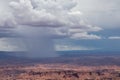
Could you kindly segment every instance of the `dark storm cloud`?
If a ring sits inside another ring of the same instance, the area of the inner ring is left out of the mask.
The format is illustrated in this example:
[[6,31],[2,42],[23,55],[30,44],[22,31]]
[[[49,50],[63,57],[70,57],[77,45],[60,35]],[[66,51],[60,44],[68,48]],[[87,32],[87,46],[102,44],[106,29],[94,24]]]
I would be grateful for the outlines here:
[[[102,30],[101,28],[97,26],[93,26],[84,22],[85,21],[81,19],[82,13],[80,10],[74,10],[74,8],[78,5],[76,0],[34,0],[12,0],[14,1],[10,1],[9,6],[7,4],[7,9],[3,9],[4,13],[6,13],[5,15],[1,14],[0,17],[0,23],[1,31],[5,29],[9,29],[6,31],[1,33],[5,38],[7,35],[11,37],[11,35],[16,34],[14,35],[18,34],[20,35],[23,42],[26,46],[28,52],[30,56],[28,57],[43,57],[55,56],[57,55],[53,52],[55,51],[54,46],[53,39],[59,38],[59,39],[63,38],[82,39],[101,39],[101,37],[94,34],[90,34],[89,32],[96,32]],[[10,43],[12,43],[11,41]],[[7,34],[8,33],[10,34]]]
[[[18,25],[25,25],[33,27],[46,27],[50,30],[53,30],[50,32],[53,32],[57,34],[61,37],[61,36],[66,33],[66,35],[71,36],[69,35],[75,36],[71,34],[70,30],[75,28],[76,27],[77,27],[83,31],[84,31],[83,34],[86,32],[93,31],[97,31],[101,30],[101,28],[96,26],[95,27],[87,24],[79,17],[82,15],[77,13],[81,11],[73,11],[71,10],[77,6],[77,5],[76,1],[72,0],[72,1],[65,0],[67,1],[60,0],[62,1],[58,0],[45,0],[47,1],[41,0],[21,0],[17,2],[11,2],[10,4],[12,8],[12,12],[15,18],[15,21],[17,21]],[[59,27],[63,28],[62,27],[67,29],[66,32],[62,33],[63,31],[58,28]],[[57,28],[55,29],[50,29],[50,27],[53,28]],[[61,32],[62,35],[59,34],[61,30]],[[91,38],[95,38],[97,37],[93,37]],[[88,33],[89,38],[91,35],[89,37],[89,34]],[[55,30],[58,29],[57,31]],[[58,31],[59,29],[60,31]],[[81,31],[80,32],[81,34]],[[78,32],[77,33],[78,35]]]

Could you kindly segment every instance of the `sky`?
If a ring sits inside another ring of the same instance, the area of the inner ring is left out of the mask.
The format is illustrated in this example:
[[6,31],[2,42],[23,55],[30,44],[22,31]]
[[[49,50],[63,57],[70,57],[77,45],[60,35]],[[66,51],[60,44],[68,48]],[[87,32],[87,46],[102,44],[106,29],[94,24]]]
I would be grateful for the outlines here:
[[[120,22],[120,0],[1,0],[0,3],[0,50],[3,51],[15,51],[30,50],[30,52],[35,51],[39,52],[39,48],[43,49],[43,48],[47,47],[49,53],[50,50],[52,53],[53,49],[53,48],[50,47],[54,47],[56,51],[73,50],[87,50],[116,51],[120,51]],[[48,53],[44,50],[42,52]],[[34,50],[32,49],[37,48]]]

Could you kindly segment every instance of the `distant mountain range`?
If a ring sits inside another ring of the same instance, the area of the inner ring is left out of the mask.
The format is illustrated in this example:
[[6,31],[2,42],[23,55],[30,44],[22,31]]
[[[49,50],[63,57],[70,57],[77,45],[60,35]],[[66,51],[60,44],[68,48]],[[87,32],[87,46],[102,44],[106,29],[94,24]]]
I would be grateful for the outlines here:
[[34,64],[39,63],[46,64],[50,63],[48,64],[57,63],[70,64],[85,65],[89,65],[87,66],[91,65],[92,67],[92,65],[96,66],[101,65],[119,65],[120,67],[120,56],[119,52],[109,52],[111,53],[107,52],[90,52],[80,51],[82,52],[78,51],[70,51],[64,52],[66,51],[58,52],[59,55],[60,53],[60,56],[59,57],[49,58],[43,58],[31,59],[26,57],[22,57],[21,55],[19,56],[17,56],[15,55],[21,53],[22,54],[22,52],[7,52],[1,51],[0,54],[0,65],[17,64]]

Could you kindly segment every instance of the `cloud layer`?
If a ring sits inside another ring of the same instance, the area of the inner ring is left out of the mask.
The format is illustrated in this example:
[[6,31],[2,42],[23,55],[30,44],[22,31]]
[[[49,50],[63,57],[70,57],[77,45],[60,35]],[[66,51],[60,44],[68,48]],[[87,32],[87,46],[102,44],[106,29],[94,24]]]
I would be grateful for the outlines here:
[[56,47],[55,47],[57,51],[66,51],[79,50],[95,50],[95,48],[91,48],[80,46],[67,45],[56,45]]
[[[59,38],[59,35],[61,39],[62,35],[64,37],[76,38],[81,39],[100,39],[100,36],[98,36],[94,34],[89,34],[89,32],[92,32],[101,30],[101,28],[99,27],[90,25],[85,23],[81,18],[82,12],[81,12],[78,10],[74,10],[75,6],[76,8],[78,4],[77,3],[75,0],[69,1],[70,0],[63,1],[65,0],[20,0],[18,1],[14,1],[10,2],[10,7],[9,12],[10,10],[9,14],[6,15],[8,16],[1,17],[0,24],[1,27],[13,27],[18,29],[18,26],[25,27],[25,26],[36,27],[37,30],[37,27],[43,27],[40,29],[42,29],[46,31],[45,29],[49,30],[48,31],[48,35],[49,34],[53,35],[50,37],[55,37]],[[77,38],[76,36],[77,34]],[[44,26],[44,29],[43,28]]]
[[110,36],[112,37],[108,37],[108,39],[119,40],[120,40],[120,36]]
[[[101,30],[103,29],[101,28],[87,23],[80,17],[85,13],[83,13],[76,7],[79,5],[77,1],[75,0],[11,0],[6,0],[5,2],[6,6],[5,4],[2,8],[4,14],[0,14],[0,38],[4,38],[2,37],[9,38],[7,37],[12,38],[14,37],[15,39],[22,36],[23,41],[28,40],[29,40],[28,42],[32,44],[25,44],[27,45],[29,50],[32,50],[33,47],[30,46],[36,46],[36,49],[42,45],[47,48],[50,49],[46,52],[45,50],[41,51],[47,53],[50,51],[52,52],[53,48],[51,48],[50,45],[53,47],[53,44],[52,39],[61,39],[65,38],[78,39],[101,39],[101,36],[99,36],[91,32],[97,32]],[[35,39],[39,39],[42,41],[40,42],[38,40]],[[11,41],[6,41],[12,43],[14,43]],[[41,43],[39,44],[41,45],[37,44],[37,43]],[[30,52],[34,52],[36,51],[32,51]],[[38,51],[39,53],[39,50],[35,50]],[[9,6],[8,4],[9,1]],[[6,3],[7,1],[7,5]],[[43,41],[45,42],[42,42]]]
[[[18,50],[13,46],[9,47],[14,44],[18,46],[20,45],[19,42],[18,38],[21,39],[19,38],[23,39],[21,41],[29,40],[29,43],[30,43],[34,43],[30,45],[36,44],[36,49],[38,46],[41,47],[37,42],[43,45],[44,45],[44,47],[51,45],[53,48],[53,44],[52,40],[55,39],[60,39],[67,38],[71,40],[80,41],[79,39],[86,39],[88,42],[87,44],[91,43],[91,45],[99,43],[99,42],[94,43],[89,41],[93,41],[90,39],[103,39],[103,40],[107,39],[110,41],[119,41],[119,24],[120,18],[119,14],[120,14],[119,10],[119,6],[120,0],[101,0],[103,1],[97,0],[2,0],[0,3],[0,44],[0,48],[4,50],[8,48],[8,50],[14,50],[12,49]],[[108,46],[110,45],[101,42],[100,44],[106,46],[104,45]],[[36,39],[40,39],[41,41],[42,42],[37,41]],[[103,27],[104,31],[98,32],[98,31],[102,30]],[[10,38],[14,38],[14,40],[10,40]],[[68,48],[72,49],[72,45]],[[70,44],[74,44],[77,42],[74,42]],[[51,47],[48,47],[50,50],[51,51]],[[107,29],[111,27],[111,30]],[[27,48],[31,49],[31,46]],[[100,35],[98,35],[94,34],[96,33]],[[110,39],[114,39],[115,40],[110,40]],[[33,41],[29,39],[33,39]],[[116,30],[112,30],[115,29],[116,27]],[[110,36],[112,37],[107,37]],[[105,39],[103,38],[106,37]],[[99,41],[101,40],[96,40]]]
[[120,27],[119,24],[120,26],[119,20],[120,22],[120,15],[119,17],[120,11],[120,7],[119,3],[120,5],[120,0],[77,0],[79,5],[75,8],[78,9],[82,11],[84,13],[83,18],[89,22],[89,23],[97,25],[102,27],[103,28],[108,28],[106,29],[113,28],[118,28]]

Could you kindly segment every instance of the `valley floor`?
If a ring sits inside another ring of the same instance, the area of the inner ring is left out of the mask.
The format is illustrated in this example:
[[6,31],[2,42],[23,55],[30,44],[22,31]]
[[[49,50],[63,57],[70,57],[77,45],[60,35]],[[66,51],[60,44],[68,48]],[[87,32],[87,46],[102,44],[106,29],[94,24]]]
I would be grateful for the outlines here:
[[120,67],[118,66],[113,66],[115,65],[111,66],[82,66],[66,64],[36,64],[32,65],[14,65],[0,66],[0,80],[120,80]]

